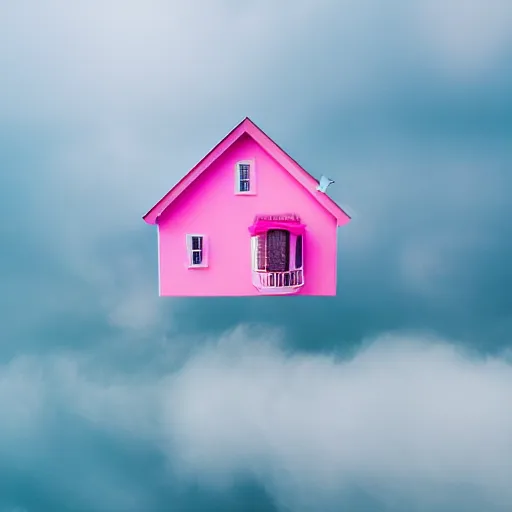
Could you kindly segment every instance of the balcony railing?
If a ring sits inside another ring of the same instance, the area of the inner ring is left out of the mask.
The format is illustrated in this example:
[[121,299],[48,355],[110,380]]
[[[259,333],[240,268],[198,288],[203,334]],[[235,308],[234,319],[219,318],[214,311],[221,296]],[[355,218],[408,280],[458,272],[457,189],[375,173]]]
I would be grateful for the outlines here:
[[300,269],[281,272],[258,272],[259,282],[261,288],[268,289],[288,288],[291,287],[296,288],[301,286],[304,284],[303,275],[303,270]]

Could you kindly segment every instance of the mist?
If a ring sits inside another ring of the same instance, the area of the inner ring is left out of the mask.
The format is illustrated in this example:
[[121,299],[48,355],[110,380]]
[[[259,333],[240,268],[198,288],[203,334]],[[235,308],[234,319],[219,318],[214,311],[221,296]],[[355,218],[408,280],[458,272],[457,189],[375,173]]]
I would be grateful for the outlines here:
[[[159,357],[167,360],[166,368],[131,375],[127,372],[104,372],[90,359],[70,354],[41,359],[19,358],[0,368],[0,405],[2,412],[0,453],[3,461],[30,466],[41,463],[41,456],[58,449],[62,441],[52,438],[53,418],[72,417],[87,428],[152,449],[166,460],[168,480],[185,487],[192,483],[215,493],[225,493],[246,480],[262,487],[280,511],[340,510],[342,504],[350,510],[500,511],[512,508],[512,367],[506,356],[487,358],[461,349],[459,345],[422,333],[392,333],[364,342],[351,356],[329,353],[312,355],[290,350],[277,330],[261,331],[256,336],[249,327],[240,326],[219,338],[192,345],[187,351],[162,353]],[[88,479],[70,485],[81,496],[97,496]],[[140,494],[138,506],[151,507],[147,490],[135,486],[132,494]],[[103,485],[112,492],[116,488],[106,475]],[[122,506],[114,498],[108,506]]]
[[[239,331],[201,351],[187,362],[178,374],[172,377],[168,395],[164,399],[167,422],[172,441],[171,456],[184,473],[215,487],[230,486],[241,474],[256,478],[286,510],[340,510],[343,503],[351,510],[365,510],[364,502],[373,510],[509,510],[512,506],[512,366],[500,358],[484,359],[463,351],[449,342],[418,334],[385,335],[369,341],[353,357],[341,359],[333,355],[309,355],[291,354],[278,344],[260,339],[249,341]],[[357,495],[359,508],[350,503]]]

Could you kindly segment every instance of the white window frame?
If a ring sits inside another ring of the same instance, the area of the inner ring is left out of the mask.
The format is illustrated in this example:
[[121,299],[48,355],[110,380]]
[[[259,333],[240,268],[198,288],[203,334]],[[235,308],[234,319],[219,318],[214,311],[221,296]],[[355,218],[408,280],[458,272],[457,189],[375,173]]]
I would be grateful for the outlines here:
[[[235,194],[240,195],[256,195],[256,181],[255,164],[254,160],[240,160],[235,165]],[[249,177],[248,181],[249,183],[249,191],[242,191],[240,188],[241,179],[240,178],[240,165],[249,165]]]
[[[209,255],[209,248],[208,239],[207,235],[194,233],[192,234],[186,234],[187,262],[188,268],[207,268],[209,265],[208,259]],[[198,250],[191,248],[193,247],[192,240],[197,237],[202,238],[202,248]],[[193,253],[200,251],[202,255],[202,259],[200,264],[193,264]]]

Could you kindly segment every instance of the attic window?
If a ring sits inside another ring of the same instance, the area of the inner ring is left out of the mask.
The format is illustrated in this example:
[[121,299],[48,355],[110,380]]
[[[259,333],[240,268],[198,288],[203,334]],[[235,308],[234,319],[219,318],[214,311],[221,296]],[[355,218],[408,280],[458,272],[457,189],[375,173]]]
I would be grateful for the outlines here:
[[247,194],[251,195],[255,193],[254,180],[254,163],[251,161],[241,161],[237,162],[235,172],[235,193],[240,194],[247,195]]
[[242,192],[246,192],[250,191],[250,164],[239,164],[239,190]]
[[203,268],[208,266],[207,249],[207,241],[205,235],[188,234],[186,237],[187,250],[188,254],[188,264],[189,268]]

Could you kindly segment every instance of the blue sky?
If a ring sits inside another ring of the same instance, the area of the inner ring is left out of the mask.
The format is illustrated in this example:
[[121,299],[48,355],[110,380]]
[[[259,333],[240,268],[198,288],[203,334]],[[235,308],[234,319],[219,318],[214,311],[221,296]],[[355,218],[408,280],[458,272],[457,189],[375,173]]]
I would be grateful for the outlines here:
[[[0,203],[1,223],[0,468],[0,512],[107,512],[216,511],[299,512],[341,510],[383,512],[501,512],[512,508],[512,368],[512,236],[510,191],[512,187],[512,6],[508,0],[456,0],[376,1],[328,0],[285,2],[127,1],[77,2],[20,0],[2,8],[0,19]],[[156,234],[140,217],[229,130],[248,115],[315,176],[326,174],[337,181],[328,192],[353,214],[353,221],[339,232],[339,295],[333,299],[161,299],[157,297]]]

